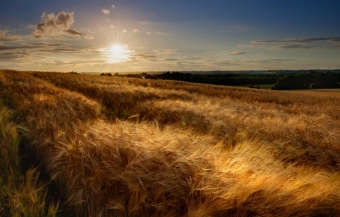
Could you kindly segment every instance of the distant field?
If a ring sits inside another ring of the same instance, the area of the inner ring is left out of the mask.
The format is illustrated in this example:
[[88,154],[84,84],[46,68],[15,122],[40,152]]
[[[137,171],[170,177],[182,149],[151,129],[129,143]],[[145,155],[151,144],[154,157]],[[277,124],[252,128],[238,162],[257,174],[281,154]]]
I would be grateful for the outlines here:
[[326,96],[340,97],[340,89],[338,88],[336,89],[310,89],[302,90],[298,90],[286,91],[289,92],[293,92],[307,94],[311,95]]
[[215,216],[340,216],[340,97],[333,97],[340,92],[333,90],[282,91],[200,84],[178,81],[155,80],[110,76],[33,72],[6,71],[0,71],[0,148],[2,156],[0,160],[0,216],[164,216],[198,217]]

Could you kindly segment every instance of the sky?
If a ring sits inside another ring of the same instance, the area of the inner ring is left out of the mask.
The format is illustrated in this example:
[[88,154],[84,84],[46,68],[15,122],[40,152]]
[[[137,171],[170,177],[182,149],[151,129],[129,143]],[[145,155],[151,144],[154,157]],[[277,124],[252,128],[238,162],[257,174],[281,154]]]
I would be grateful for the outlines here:
[[0,69],[32,70],[39,71],[114,72],[184,71],[243,70],[289,70],[312,69],[340,69],[340,0],[287,0],[283,1],[263,0],[170,0],[60,0],[56,1],[40,0],[0,0]]

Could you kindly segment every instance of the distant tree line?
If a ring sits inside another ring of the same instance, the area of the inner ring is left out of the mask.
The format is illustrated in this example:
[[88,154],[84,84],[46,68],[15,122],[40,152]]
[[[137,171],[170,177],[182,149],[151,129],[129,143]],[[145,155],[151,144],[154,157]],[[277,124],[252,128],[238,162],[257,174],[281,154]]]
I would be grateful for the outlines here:
[[272,89],[281,90],[305,89],[311,89],[332,88],[340,88],[340,73],[316,73],[312,72],[308,74],[299,74],[287,75],[286,77],[279,79],[273,87]]
[[283,75],[269,74],[259,74],[255,75],[251,74],[209,74],[196,74],[186,73],[174,72],[172,73],[169,72],[158,75],[158,78],[169,80],[180,80],[184,81],[201,83],[221,85],[240,86],[248,85],[269,84],[274,84]]
[[[285,74],[281,73],[275,74],[197,74],[178,72],[168,72],[170,71],[160,74],[149,74],[144,72],[140,74],[134,74],[120,75],[116,72],[115,76],[135,77],[139,78],[148,79],[177,80],[182,81],[209,84],[235,86],[247,86],[253,88],[260,88],[260,85],[273,85],[272,89],[279,90],[307,89],[312,88],[335,88],[339,87],[340,77],[340,73],[336,72],[324,72],[292,73]],[[101,76],[112,76],[112,73],[102,73]]]
[[112,76],[112,73],[101,73],[100,76]]

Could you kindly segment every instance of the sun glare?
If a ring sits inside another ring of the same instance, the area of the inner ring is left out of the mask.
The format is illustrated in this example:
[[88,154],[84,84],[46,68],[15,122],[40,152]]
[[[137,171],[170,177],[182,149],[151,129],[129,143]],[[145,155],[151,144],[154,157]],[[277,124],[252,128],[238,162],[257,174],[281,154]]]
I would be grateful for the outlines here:
[[127,46],[120,45],[116,44],[117,45],[114,45],[108,49],[109,61],[113,63],[124,62],[128,60],[130,55],[130,51],[127,48]]

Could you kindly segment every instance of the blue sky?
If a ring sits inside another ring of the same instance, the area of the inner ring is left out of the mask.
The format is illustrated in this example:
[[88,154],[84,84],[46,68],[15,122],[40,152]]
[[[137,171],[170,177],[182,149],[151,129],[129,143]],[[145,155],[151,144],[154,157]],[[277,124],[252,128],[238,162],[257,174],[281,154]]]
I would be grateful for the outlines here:
[[295,1],[239,0],[182,1],[176,0],[169,1],[155,0],[62,0],[56,1],[20,0],[0,1],[1,8],[0,19],[0,68],[9,68],[23,70],[114,72],[172,71],[239,70],[255,70],[340,68],[340,1],[332,0],[299,0]]

